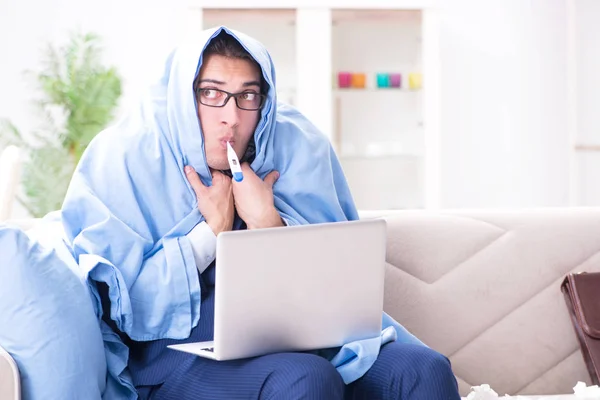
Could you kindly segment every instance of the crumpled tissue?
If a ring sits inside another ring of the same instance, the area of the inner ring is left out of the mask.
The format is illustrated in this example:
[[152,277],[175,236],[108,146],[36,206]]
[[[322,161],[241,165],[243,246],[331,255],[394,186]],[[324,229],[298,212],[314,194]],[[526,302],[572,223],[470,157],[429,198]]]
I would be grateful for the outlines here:
[[[519,395],[515,396],[506,395],[501,398],[503,399],[526,400],[543,400],[546,398],[549,400],[600,400],[600,388],[598,385],[588,386],[583,382],[578,382],[573,389],[575,394],[569,395],[530,396]],[[487,384],[483,384],[483,385],[471,387],[471,391],[466,398],[466,400],[494,400],[499,398],[498,394]]]
[[479,386],[471,387],[471,391],[467,397],[467,400],[493,400],[498,398],[498,395],[488,384],[484,384]]
[[583,382],[578,382],[574,388],[574,392],[577,399],[594,400],[600,400],[600,388],[598,385],[590,386],[589,387]]

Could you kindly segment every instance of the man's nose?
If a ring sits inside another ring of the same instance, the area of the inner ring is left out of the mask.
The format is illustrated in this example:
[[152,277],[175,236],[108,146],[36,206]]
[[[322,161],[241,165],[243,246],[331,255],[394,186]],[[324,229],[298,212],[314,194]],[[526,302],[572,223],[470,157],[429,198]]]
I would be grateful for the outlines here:
[[240,115],[239,114],[241,110],[237,106],[235,98],[231,97],[228,101],[226,105],[222,107],[222,123],[230,126],[234,126],[238,124]]

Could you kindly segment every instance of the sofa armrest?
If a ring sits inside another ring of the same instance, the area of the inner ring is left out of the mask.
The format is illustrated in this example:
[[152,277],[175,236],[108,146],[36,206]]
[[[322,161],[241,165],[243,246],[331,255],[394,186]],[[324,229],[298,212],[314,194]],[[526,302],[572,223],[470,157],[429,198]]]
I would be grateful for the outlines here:
[[16,363],[12,357],[0,346],[0,399],[13,400],[20,400],[21,398],[20,380],[19,371]]

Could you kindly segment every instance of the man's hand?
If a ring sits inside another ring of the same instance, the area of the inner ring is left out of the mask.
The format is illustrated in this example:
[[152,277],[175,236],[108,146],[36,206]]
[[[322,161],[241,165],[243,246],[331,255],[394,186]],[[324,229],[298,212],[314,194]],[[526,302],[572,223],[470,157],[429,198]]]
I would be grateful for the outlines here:
[[233,182],[233,191],[235,206],[239,216],[246,222],[248,229],[253,229],[284,226],[282,219],[274,206],[273,185],[279,177],[279,173],[275,171],[270,172],[263,181],[254,172],[250,167],[248,163],[243,163],[241,167],[243,174],[243,180],[240,182]]
[[192,167],[186,166],[185,171],[188,180],[196,194],[199,210],[202,214],[215,235],[217,235],[221,232],[231,230],[233,225],[234,215],[234,206],[232,186],[232,179],[218,171],[211,171],[212,177],[212,186],[206,187],[202,182],[198,174]]

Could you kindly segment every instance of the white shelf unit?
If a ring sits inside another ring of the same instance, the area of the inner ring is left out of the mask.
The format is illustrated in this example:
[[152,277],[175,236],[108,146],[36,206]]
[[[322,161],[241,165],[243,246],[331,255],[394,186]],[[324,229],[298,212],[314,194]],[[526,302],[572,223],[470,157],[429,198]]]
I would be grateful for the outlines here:
[[[395,209],[424,207],[424,143],[422,103],[422,89],[411,91],[408,87],[408,73],[421,73],[421,56],[422,15],[420,10],[365,9],[331,9],[317,16],[314,27],[307,23],[306,10],[284,9],[203,8],[203,28],[222,24],[250,35],[262,42],[270,50],[277,72],[278,97],[283,101],[293,104],[308,115],[317,118],[316,122],[331,139],[342,164],[358,209]],[[365,73],[367,77],[367,88],[361,89],[336,87],[338,71]],[[376,75],[380,73],[400,73],[402,77],[402,88],[376,88]],[[329,37],[322,41],[314,41],[315,32],[322,32]],[[307,62],[323,64],[322,70],[307,67]],[[314,43],[316,57],[310,50]],[[314,88],[310,74],[315,75]]]
[[[421,73],[421,11],[415,10],[332,10],[332,66],[337,87],[337,72],[365,73],[366,77],[366,88],[336,88],[333,93],[334,131],[333,139],[357,205],[361,209],[395,209],[423,207],[423,172],[424,140],[421,89],[414,90],[408,89],[408,77],[410,73]],[[377,88],[377,73],[401,73],[401,88]]]

